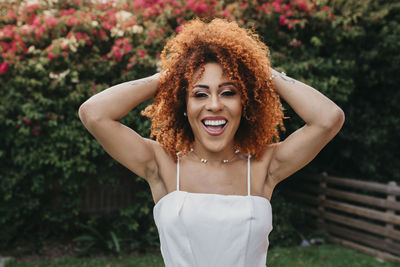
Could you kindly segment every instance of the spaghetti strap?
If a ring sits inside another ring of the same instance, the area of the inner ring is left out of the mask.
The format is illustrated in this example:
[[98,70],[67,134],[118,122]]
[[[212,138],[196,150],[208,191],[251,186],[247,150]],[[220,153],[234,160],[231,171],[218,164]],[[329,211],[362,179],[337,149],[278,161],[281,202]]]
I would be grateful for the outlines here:
[[179,175],[180,177],[179,172],[179,168],[180,170],[179,165],[179,156],[177,153],[177,191],[179,191]]
[[248,192],[248,196],[250,196],[250,160],[251,156],[249,153],[247,163],[247,178]]

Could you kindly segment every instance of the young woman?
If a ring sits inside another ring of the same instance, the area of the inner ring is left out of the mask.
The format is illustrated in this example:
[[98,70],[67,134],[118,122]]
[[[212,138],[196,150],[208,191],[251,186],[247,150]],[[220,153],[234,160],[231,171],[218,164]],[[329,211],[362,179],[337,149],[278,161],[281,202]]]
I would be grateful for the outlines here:
[[[181,32],[167,43],[161,55],[162,71],[150,77],[113,86],[91,97],[79,108],[79,116],[86,127],[112,157],[148,182],[155,202],[154,217],[159,233],[162,253],[166,266],[265,266],[269,242],[267,237],[272,229],[272,213],[270,201],[273,190],[278,183],[310,162],[319,152],[339,131],[344,121],[343,111],[329,99],[314,89],[270,68],[268,47],[260,41],[255,33],[239,27],[236,23],[216,19],[208,24],[195,19],[184,25]],[[140,103],[154,97],[154,102],[142,112],[152,120],[151,135],[155,140],[144,138],[118,121]],[[305,125],[279,143],[278,127],[283,128],[283,115],[280,97],[284,99],[304,121]]]

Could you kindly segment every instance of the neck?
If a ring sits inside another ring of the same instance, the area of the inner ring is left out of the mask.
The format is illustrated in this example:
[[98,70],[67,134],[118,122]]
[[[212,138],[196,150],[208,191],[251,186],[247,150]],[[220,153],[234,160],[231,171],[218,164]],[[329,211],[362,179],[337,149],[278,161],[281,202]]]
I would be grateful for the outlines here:
[[205,149],[204,147],[196,143],[195,143],[193,147],[193,151],[196,156],[200,159],[205,159],[209,162],[216,162],[220,163],[224,161],[222,160],[227,160],[231,161],[235,156],[235,149],[233,146],[233,144],[220,151],[216,151],[216,152]]

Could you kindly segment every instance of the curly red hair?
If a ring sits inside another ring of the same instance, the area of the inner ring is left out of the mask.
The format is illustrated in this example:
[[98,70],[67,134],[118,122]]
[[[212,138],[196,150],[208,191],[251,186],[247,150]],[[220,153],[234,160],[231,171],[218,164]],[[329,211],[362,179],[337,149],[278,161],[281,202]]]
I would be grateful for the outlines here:
[[235,135],[235,147],[244,153],[251,154],[255,159],[259,159],[268,144],[279,141],[278,125],[283,130],[283,109],[278,95],[272,85],[270,69],[269,52],[268,48],[253,31],[239,27],[236,22],[231,22],[221,19],[215,19],[208,23],[195,19],[183,25],[180,33],[168,41],[161,54],[161,63],[163,75],[160,76],[159,87],[152,104],[141,113],[152,120],[151,129],[151,134],[175,160],[177,151],[187,153],[193,145],[194,137],[189,123],[184,115],[186,108],[186,91],[193,83],[193,75],[198,68],[204,69],[205,63],[216,62],[222,66],[224,74],[230,79],[236,82],[241,93],[242,111],[242,118],[238,129]]

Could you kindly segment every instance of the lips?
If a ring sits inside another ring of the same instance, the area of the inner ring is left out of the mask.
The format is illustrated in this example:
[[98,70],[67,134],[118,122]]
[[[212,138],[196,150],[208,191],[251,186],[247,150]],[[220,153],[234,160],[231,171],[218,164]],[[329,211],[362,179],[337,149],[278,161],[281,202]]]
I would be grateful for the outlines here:
[[206,117],[201,120],[202,124],[203,127],[208,134],[212,136],[217,136],[221,135],[224,131],[228,124],[228,120],[224,117],[220,116],[215,116],[211,117]]

